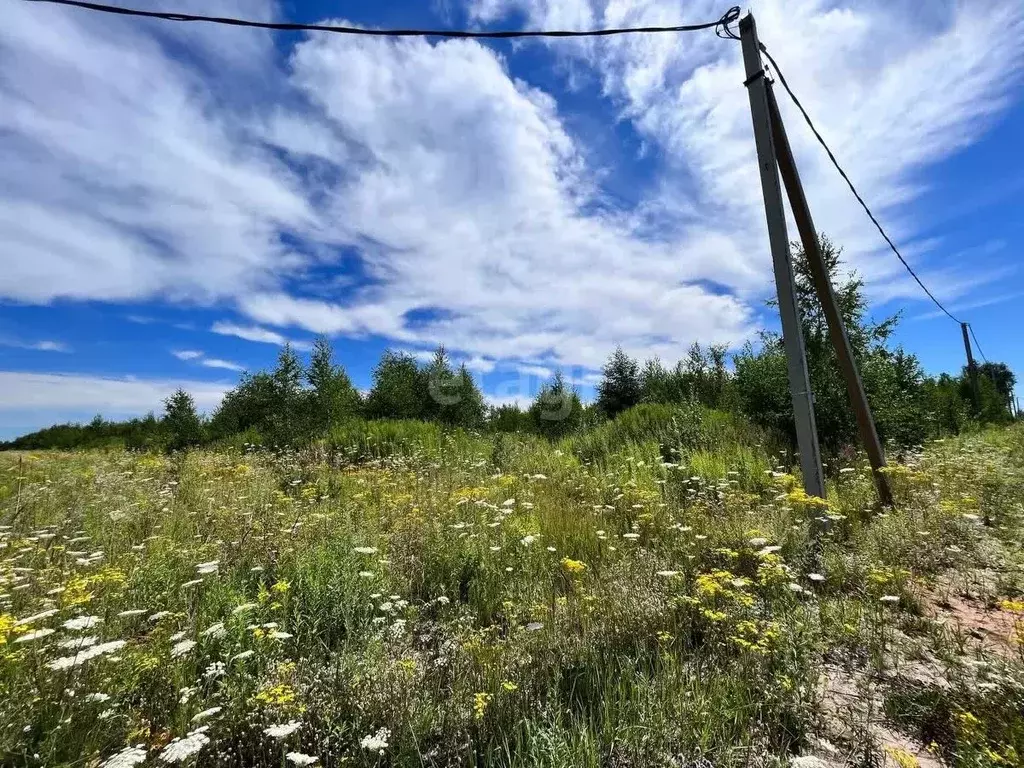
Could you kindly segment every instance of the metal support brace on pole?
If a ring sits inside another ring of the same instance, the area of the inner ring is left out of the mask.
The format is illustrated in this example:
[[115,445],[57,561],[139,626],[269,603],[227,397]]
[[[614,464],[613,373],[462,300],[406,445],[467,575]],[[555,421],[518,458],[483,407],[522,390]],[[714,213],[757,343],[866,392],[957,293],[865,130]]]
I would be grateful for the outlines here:
[[754,18],[749,13],[739,24],[755,140],[780,312],[803,482],[806,493],[821,498],[825,498],[825,486],[813,406],[813,400],[806,363],[801,322],[797,303],[786,222],[770,120],[768,96]]
[[961,323],[961,327],[966,354],[968,371],[970,382],[975,416],[979,415],[981,410],[976,364],[972,352],[969,336],[969,329],[967,323]]
[[893,501],[887,478],[880,470],[886,466],[886,460],[842,317],[821,251],[820,244],[792,151],[771,85],[769,82],[766,87],[774,143],[781,177],[785,186],[819,302],[822,306],[830,336],[845,381],[850,402],[856,418],[859,435],[871,465],[879,498],[884,505],[891,506]]

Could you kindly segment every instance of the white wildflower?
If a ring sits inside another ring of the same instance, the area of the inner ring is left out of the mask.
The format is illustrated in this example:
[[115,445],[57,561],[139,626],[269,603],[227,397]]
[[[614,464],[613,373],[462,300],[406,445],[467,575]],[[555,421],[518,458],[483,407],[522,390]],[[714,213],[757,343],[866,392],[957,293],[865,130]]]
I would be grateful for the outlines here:
[[244,651],[239,653],[231,657],[231,661],[243,660],[248,658],[254,655],[255,651],[251,649]]
[[215,639],[223,638],[227,633],[224,624],[221,622],[217,622],[201,632],[202,637],[211,637]]
[[214,716],[222,711],[222,707],[218,706],[201,711],[191,718],[191,722],[199,722]]
[[87,701],[102,703],[107,701],[111,698],[108,694],[100,692],[97,692],[88,694],[83,698]]
[[237,606],[232,610],[232,615],[238,615],[253,609],[259,605],[256,603],[245,603]]
[[101,618],[94,616],[81,616],[64,622],[63,627],[69,630],[77,631],[89,629],[102,622]]
[[294,636],[290,633],[282,631],[274,631],[270,633],[269,637],[280,640],[289,639]]
[[209,726],[202,726],[190,732],[186,737],[173,739],[160,753],[160,758],[163,762],[172,763],[183,762],[201,751],[203,747],[210,743],[210,738],[205,734]]
[[21,643],[30,642],[47,636],[54,633],[55,630],[47,628],[43,628],[28,633],[17,638],[14,642],[17,643]]
[[191,640],[182,640],[174,645],[171,651],[171,658],[178,658],[190,652],[197,644]]
[[133,747],[127,747],[118,753],[112,756],[100,765],[100,768],[130,768],[144,762],[147,758],[147,753],[144,747],[140,744]]
[[796,593],[800,593],[804,591],[803,587],[799,583],[792,582],[788,584],[789,591]]
[[171,615],[171,611],[163,610],[152,614],[148,618],[149,621],[154,622],[158,621],[166,617]]
[[515,498],[510,498],[505,500],[502,504],[502,506],[506,507],[510,507],[515,505],[516,501]]
[[790,768],[828,768],[828,763],[817,757],[809,755],[792,757],[789,762]]
[[302,723],[298,721],[289,721],[288,723],[275,725],[270,726],[264,729],[264,733],[276,739],[283,739],[295,732],[301,727]]
[[538,631],[544,627],[543,623],[539,622],[529,622],[525,627],[527,631]]
[[370,751],[380,754],[387,748],[390,735],[390,730],[386,728],[381,728],[374,734],[363,737],[360,742],[361,747]]
[[205,575],[217,573],[219,569],[219,560],[212,560],[212,561],[201,563],[196,565],[197,574]]
[[54,615],[58,613],[58,609],[48,609],[36,614],[16,621],[12,626],[17,627],[22,626],[36,622]]
[[883,595],[880,599],[881,602],[886,603],[895,603],[899,602],[899,597],[895,595]]
[[297,766],[308,766],[318,762],[318,758],[316,757],[297,752],[288,752],[285,757],[292,763]]
[[117,616],[121,618],[125,618],[134,617],[146,613],[148,609],[128,609],[118,613]]
[[58,658],[48,663],[47,667],[53,670],[59,671],[75,667],[94,658],[114,652],[126,645],[126,641],[120,640],[116,640],[87,648],[72,656]]
[[765,546],[756,553],[757,556],[762,557],[772,554],[779,551],[783,547],[776,545],[769,546]]
[[538,534],[530,534],[525,536],[521,539],[521,543],[525,546],[529,546],[535,542],[538,537]]
[[846,467],[839,469],[839,473],[842,474],[848,474],[856,471],[856,469],[852,467]]
[[192,697],[197,691],[197,687],[185,687],[179,690],[179,703],[183,705],[188,703]]
[[824,575],[817,573],[808,573],[807,576],[808,579],[814,582],[824,582],[826,579]]
[[360,571],[358,574],[359,577],[368,579],[373,578],[375,574],[370,571]]
[[200,578],[201,579],[196,579],[185,582],[180,585],[182,589],[189,588],[200,584],[204,581]]
[[226,667],[224,663],[225,662],[217,661],[212,663],[204,670],[203,677],[206,679],[216,679],[226,674]]
[[360,554],[370,555],[375,554],[379,551],[376,547],[370,547],[362,546],[360,547],[354,547],[353,551]]
[[171,642],[176,642],[183,639],[188,633],[184,630],[172,634],[169,638]]
[[767,545],[768,541],[766,538],[760,537],[752,538],[749,541],[750,546],[758,549],[763,547]]
[[676,570],[662,570],[655,572],[657,576],[665,578],[672,578],[679,575],[680,572]]
[[94,636],[87,636],[85,637],[73,638],[62,642],[58,644],[60,648],[78,650],[97,644],[98,638]]

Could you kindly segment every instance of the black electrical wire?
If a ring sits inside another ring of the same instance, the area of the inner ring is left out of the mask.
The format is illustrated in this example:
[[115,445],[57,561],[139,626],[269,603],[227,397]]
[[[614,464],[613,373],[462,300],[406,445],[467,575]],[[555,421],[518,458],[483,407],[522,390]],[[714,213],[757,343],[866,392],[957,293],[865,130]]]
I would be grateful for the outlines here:
[[759,47],[771,64],[779,81],[800,112],[815,137],[824,149],[832,163],[847,184],[851,191],[899,260],[921,288],[942,312],[956,323],[961,323],[934,295],[927,287],[902,255],[857,190],[854,185],[817,129],[805,109],[788,84],[779,66],[763,44]]
[[974,342],[979,354],[986,363],[989,363],[981,348],[979,342],[971,324],[968,324],[968,328],[971,336],[973,338]]
[[558,38],[595,37],[639,33],[691,32],[714,28],[720,37],[735,37],[728,27],[740,16],[740,8],[736,6],[730,8],[719,18],[713,21],[687,25],[634,27],[588,30],[511,30],[489,31],[422,29],[373,29],[347,26],[282,22],[268,22],[229,17],[220,17],[136,9],[77,0],[24,0],[28,2],[42,2],[119,15],[183,22],[202,22],[241,27],[288,31],[313,31],[381,37],[406,37],[415,36],[445,38],[497,39],[553,37]]

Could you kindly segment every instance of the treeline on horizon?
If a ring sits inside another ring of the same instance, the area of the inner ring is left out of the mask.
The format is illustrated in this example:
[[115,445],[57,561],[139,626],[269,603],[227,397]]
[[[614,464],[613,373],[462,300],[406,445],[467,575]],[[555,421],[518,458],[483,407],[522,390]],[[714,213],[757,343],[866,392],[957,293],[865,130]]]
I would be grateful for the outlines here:
[[[105,421],[100,415],[88,424],[60,424],[0,444],[0,449],[63,449],[117,447],[139,450],[176,450],[209,444],[302,445],[321,439],[358,432],[358,424],[384,420],[420,421],[444,428],[498,433],[523,432],[558,439],[593,428],[641,404],[696,406],[740,417],[765,430],[792,439],[793,425],[785,352],[779,333],[763,332],[756,347],[749,343],[733,357],[730,371],[726,346],[691,347],[686,358],[669,367],[655,358],[641,365],[618,348],[607,361],[594,403],[585,405],[560,372],[543,385],[527,409],[510,404],[490,408],[465,364],[454,368],[442,346],[426,365],[404,352],[386,351],[374,369],[372,389],[362,397],[343,368],[335,363],[328,339],[317,339],[306,367],[290,346],[283,347],[274,370],[245,373],[208,419],[199,415],[190,394],[179,390],[165,401],[164,413],[120,422]],[[841,251],[823,236],[822,247],[881,439],[894,447],[917,445],[927,438],[960,433],[972,425],[1007,422],[1013,419],[1011,401],[1015,377],[1005,364],[988,362],[978,367],[979,398],[975,404],[966,367],[956,375],[925,376],[917,357],[889,343],[899,316],[876,322],[868,319],[862,281],[852,274],[837,284]],[[818,429],[823,449],[831,454],[857,442],[856,424],[802,251],[794,245],[794,264]]]

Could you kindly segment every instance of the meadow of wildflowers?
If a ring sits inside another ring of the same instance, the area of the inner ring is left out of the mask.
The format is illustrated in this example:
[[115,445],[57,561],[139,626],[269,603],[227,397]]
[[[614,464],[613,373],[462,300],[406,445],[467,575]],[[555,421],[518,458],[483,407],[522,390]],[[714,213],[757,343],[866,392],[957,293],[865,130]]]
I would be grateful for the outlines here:
[[429,452],[412,443],[384,458],[346,461],[344,452],[197,451],[168,457],[120,452],[0,453],[0,763],[15,766],[449,766],[744,766],[869,764],[1021,765],[1024,754],[1024,601],[1024,429],[1010,428],[932,443],[890,467],[897,507],[879,509],[863,461],[834,469],[827,503],[802,494],[786,460],[753,443],[718,452],[678,450],[639,440],[600,454],[590,443],[583,462],[571,439],[554,444],[538,438],[452,436]]

